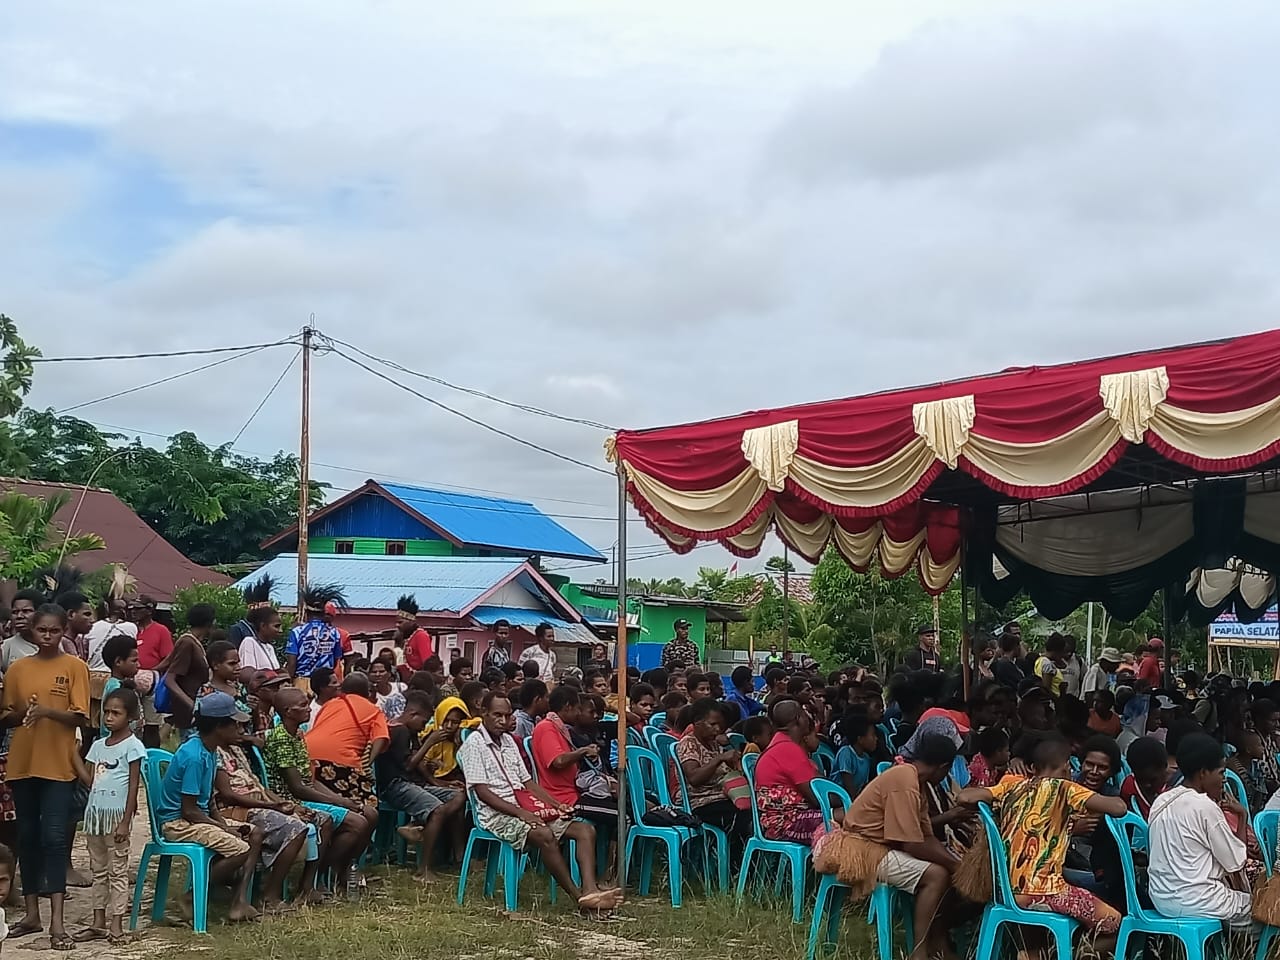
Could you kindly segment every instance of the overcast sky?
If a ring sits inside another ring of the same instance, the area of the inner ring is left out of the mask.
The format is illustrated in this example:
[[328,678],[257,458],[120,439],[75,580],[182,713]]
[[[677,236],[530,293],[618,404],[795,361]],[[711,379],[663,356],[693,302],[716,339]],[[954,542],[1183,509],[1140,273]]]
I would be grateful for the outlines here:
[[[296,332],[313,312],[318,329],[416,369],[516,400],[617,426],[644,427],[998,370],[1254,331],[1277,325],[1276,237],[1280,208],[1279,7],[1273,3],[779,2],[338,2],[78,3],[8,0],[0,13],[0,306],[49,357],[267,342]],[[613,479],[539,454],[452,417],[329,354],[315,360],[314,473],[341,492],[372,476],[477,489],[529,498],[550,512],[604,518],[613,512]],[[281,347],[75,413],[148,440],[188,428],[213,445],[232,440],[294,353]],[[60,409],[209,361],[189,358],[41,367],[30,403]],[[602,465],[602,431],[533,416],[401,377],[473,416],[579,459]],[[236,445],[255,455],[297,447],[297,375],[289,377]],[[634,576],[691,575],[699,564],[728,566],[732,557],[715,547],[633,563]],[[606,554],[616,536],[610,521],[563,520]],[[632,549],[656,554],[643,523],[631,523]]]

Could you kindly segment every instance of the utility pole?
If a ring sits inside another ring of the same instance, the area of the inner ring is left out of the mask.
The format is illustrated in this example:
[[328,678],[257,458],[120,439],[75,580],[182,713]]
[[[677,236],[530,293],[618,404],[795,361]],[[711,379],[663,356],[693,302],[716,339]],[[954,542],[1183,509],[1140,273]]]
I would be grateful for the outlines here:
[[788,545],[783,542],[783,593],[784,609],[783,632],[783,651],[784,657],[789,651],[789,634],[790,616],[789,593],[789,578],[790,566]]
[[298,598],[297,603],[297,615],[301,617],[304,606],[302,595],[307,586],[308,554],[309,470],[310,446],[309,421],[310,365],[311,359],[313,328],[309,324],[302,329],[301,419],[300,428],[297,575]]

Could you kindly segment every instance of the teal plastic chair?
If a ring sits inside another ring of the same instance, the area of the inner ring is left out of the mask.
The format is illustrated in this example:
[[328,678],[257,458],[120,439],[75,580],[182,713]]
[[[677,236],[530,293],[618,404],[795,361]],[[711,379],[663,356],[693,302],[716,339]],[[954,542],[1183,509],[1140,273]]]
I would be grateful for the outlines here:
[[[1264,810],[1253,818],[1253,827],[1262,853],[1268,877],[1274,874],[1277,843],[1280,838],[1280,810]],[[1267,925],[1262,925],[1255,960],[1265,960],[1271,942],[1280,932],[1280,928]]]
[[[703,824],[701,828],[703,843],[703,861],[706,884],[710,886],[711,875],[709,858],[713,843],[717,869],[717,881],[720,890],[726,892],[730,889],[729,870],[729,842],[727,833],[722,829],[711,824]],[[677,761],[675,754],[676,742],[673,737],[673,742],[667,746],[666,752],[660,755],[663,762],[673,770],[680,789],[681,802],[680,807],[687,813],[694,815],[689,799],[689,790],[682,767]]]
[[1235,772],[1228,768],[1224,769],[1224,784],[1232,790],[1237,800],[1247,811],[1249,807],[1248,793],[1242,780]]
[[1106,818],[1108,827],[1116,840],[1124,876],[1127,911],[1121,922],[1116,943],[1116,957],[1124,958],[1130,938],[1135,935],[1145,938],[1149,935],[1170,936],[1181,942],[1185,950],[1187,960],[1204,960],[1209,940],[1223,932],[1222,921],[1209,918],[1169,918],[1149,909],[1144,908],[1137,894],[1136,871],[1132,855],[1132,848],[1144,848],[1148,845],[1147,824],[1141,817],[1131,813],[1121,818]]
[[962,754],[957,754],[954,760],[948,776],[955,789],[962,789],[968,787],[970,780],[970,775],[966,759]]
[[[493,897],[498,875],[502,875],[505,909],[510,913],[517,911],[519,883],[529,863],[529,854],[522,852],[517,852],[511,844],[479,826],[473,820],[473,825],[465,847],[457,889],[457,901],[460,905],[464,902],[471,861],[479,844],[490,844],[497,848],[488,851],[484,892],[487,897]],[[581,884],[574,840],[570,839],[567,844],[566,857],[574,882]],[[558,884],[551,877],[549,898],[553,904],[556,900]],[[477,802],[472,791],[468,790],[469,809],[474,813]]]
[[[806,960],[815,960],[820,935],[824,949],[831,949],[837,940],[844,904],[851,889],[832,874],[820,874],[813,914],[806,950]],[[834,796],[846,810],[852,802],[846,791],[833,781],[825,779],[813,779],[811,786],[828,830],[833,829],[832,802]]]
[[730,745],[741,753],[745,749],[747,742],[745,735],[737,732],[731,732],[727,734]]
[[650,746],[653,752],[657,754],[660,758],[665,758],[671,755],[679,738],[671,734],[662,732],[651,735],[650,740]]
[[753,834],[745,847],[737,890],[737,897],[740,903],[744,896],[753,858],[758,855],[761,859],[777,857],[777,878],[775,884],[775,894],[780,894],[785,879],[789,876],[791,880],[793,923],[802,923],[807,865],[811,855],[811,848],[796,842],[773,840],[765,837],[760,823],[755,779],[754,774],[759,755],[749,755],[743,758],[743,770],[751,788],[751,806]]
[[[988,806],[980,803],[979,816],[987,835],[993,882],[993,900],[984,908],[979,935],[976,957],[995,957],[1001,927],[1007,924],[1030,926],[1046,929],[1053,936],[1057,951],[1058,960],[1072,960],[1072,938],[1079,925],[1074,919],[1045,911],[1024,909],[1016,904],[1012,890],[1008,867],[1008,851],[1003,838]],[[1117,956],[1125,956],[1118,949]]]
[[820,742],[818,747],[812,756],[814,762],[822,772],[825,778],[830,778],[836,766],[836,754],[832,747],[828,744],[824,742]]
[[[902,916],[908,951],[914,943],[913,897],[884,884],[877,884],[871,895],[867,921],[876,927],[879,960],[893,960],[893,920],[895,916]],[[852,888],[840,882],[835,875],[820,874],[805,960],[815,960],[820,935],[824,948],[829,949],[836,943],[845,902]],[[835,828],[832,811],[834,798],[847,810],[851,804],[848,794],[841,786],[829,780],[814,779],[811,786],[828,829]]]
[[671,900],[674,908],[682,907],[683,898],[683,872],[682,851],[685,844],[694,838],[695,830],[685,827],[658,827],[645,824],[643,818],[646,811],[646,790],[652,793],[661,805],[671,805],[670,792],[659,755],[652,750],[636,747],[626,751],[627,774],[626,783],[631,820],[626,842],[626,861],[628,868],[637,863],[635,849],[640,848],[639,873],[639,894],[647,897],[651,886],[655,850],[660,843],[666,846]]
[[129,928],[136,931],[149,863],[154,856],[159,858],[156,877],[151,922],[158,923],[164,919],[169,880],[173,859],[178,856],[189,861],[193,903],[193,930],[199,934],[207,933],[207,913],[209,884],[209,866],[215,855],[207,848],[195,843],[174,843],[163,839],[156,813],[164,775],[174,755],[161,749],[149,749],[143,763],[143,780],[146,786],[151,839],[143,849],[136,877]]

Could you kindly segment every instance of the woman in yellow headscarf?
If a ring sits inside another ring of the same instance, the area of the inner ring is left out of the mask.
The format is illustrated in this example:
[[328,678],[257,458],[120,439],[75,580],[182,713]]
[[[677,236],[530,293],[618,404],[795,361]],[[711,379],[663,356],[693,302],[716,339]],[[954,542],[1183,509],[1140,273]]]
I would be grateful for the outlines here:
[[463,728],[472,729],[480,723],[479,718],[472,719],[463,701],[457,697],[447,697],[436,707],[432,729],[443,731],[449,737],[429,748],[425,760],[433,777],[440,780],[462,780],[462,774],[456,760],[457,750],[461,742],[461,732]]

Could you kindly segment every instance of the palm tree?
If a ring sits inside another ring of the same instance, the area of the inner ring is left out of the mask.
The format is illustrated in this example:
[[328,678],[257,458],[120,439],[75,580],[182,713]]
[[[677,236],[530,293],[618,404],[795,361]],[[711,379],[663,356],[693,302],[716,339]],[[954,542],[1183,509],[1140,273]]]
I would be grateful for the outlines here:
[[68,494],[60,493],[45,499],[27,496],[15,490],[0,495],[0,579],[29,583],[38,571],[56,569],[63,558],[90,551],[103,549],[106,543],[96,534],[66,535],[55,522],[55,514],[71,500]]

